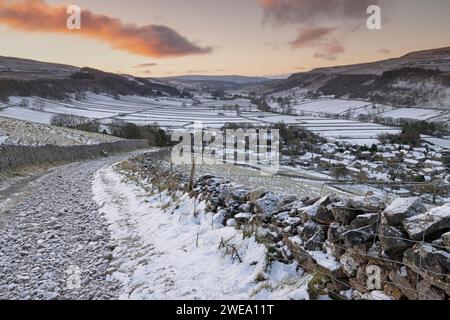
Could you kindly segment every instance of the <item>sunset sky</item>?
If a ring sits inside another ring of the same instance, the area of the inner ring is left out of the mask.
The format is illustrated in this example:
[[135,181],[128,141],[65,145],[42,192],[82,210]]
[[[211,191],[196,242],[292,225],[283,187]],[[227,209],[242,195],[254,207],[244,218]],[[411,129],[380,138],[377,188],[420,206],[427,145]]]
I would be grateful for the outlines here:
[[[153,77],[187,74],[207,74],[276,75],[304,71],[317,67],[364,62],[396,57],[411,51],[450,46],[450,0],[205,0],[73,0],[69,1],[51,0],[0,0],[0,55],[27,58],[45,61],[92,67],[108,71]],[[382,8],[383,29],[371,31],[366,28],[367,5],[377,4]],[[81,30],[67,30],[65,8],[70,5],[77,5],[82,8]]]

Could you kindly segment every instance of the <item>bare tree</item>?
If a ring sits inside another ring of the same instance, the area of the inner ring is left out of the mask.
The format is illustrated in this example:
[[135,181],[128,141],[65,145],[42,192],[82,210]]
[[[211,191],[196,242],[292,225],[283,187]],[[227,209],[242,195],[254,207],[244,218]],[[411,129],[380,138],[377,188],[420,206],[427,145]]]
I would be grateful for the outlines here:
[[40,100],[37,100],[33,102],[33,104],[32,109],[38,111],[42,112],[42,110],[43,112],[46,106],[45,102]]
[[25,99],[22,99],[20,103],[19,102],[19,106],[25,108],[29,108],[30,104],[29,100]]

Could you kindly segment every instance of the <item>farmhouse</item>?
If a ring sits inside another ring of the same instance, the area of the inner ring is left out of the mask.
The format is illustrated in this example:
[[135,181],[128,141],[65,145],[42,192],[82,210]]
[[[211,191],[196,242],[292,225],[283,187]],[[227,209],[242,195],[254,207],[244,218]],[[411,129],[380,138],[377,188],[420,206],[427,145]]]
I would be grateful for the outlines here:
[[370,159],[372,154],[371,153],[370,151],[362,151],[361,153],[360,151],[359,158],[361,159],[368,160]]
[[430,160],[426,160],[423,165],[428,168],[432,168],[441,167],[443,166],[443,163],[439,161]]
[[408,159],[404,159],[403,163],[409,168],[413,168],[418,166],[419,162],[419,161],[412,159],[406,158]]
[[353,176],[357,176],[360,172],[361,174],[361,170],[351,166],[347,166],[346,169],[348,170],[349,174]]

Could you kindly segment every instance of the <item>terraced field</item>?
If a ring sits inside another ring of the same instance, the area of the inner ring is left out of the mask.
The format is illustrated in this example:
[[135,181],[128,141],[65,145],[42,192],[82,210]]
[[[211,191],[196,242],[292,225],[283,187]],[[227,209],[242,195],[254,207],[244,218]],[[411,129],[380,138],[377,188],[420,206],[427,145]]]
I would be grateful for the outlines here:
[[[102,94],[89,94],[82,101],[73,99],[69,101],[53,101],[35,97],[29,98],[12,97],[8,104],[0,104],[0,116],[47,124],[55,114],[67,114],[86,117],[94,119],[102,124],[107,125],[114,121],[121,120],[139,125],[150,125],[155,124],[168,130],[189,126],[196,122],[202,122],[204,127],[215,128],[221,128],[227,123],[241,124],[246,123],[265,125],[283,122],[287,124],[295,124],[306,128],[331,141],[344,141],[349,143],[369,146],[378,142],[378,136],[382,134],[399,132],[399,128],[357,121],[358,115],[387,115],[393,119],[401,115],[411,117],[415,117],[419,120],[447,119],[448,112],[429,109],[409,109],[405,110],[379,105],[374,106],[368,102],[333,99],[306,100],[295,105],[293,109],[298,115],[284,115],[279,113],[261,112],[248,99],[222,100],[215,100],[204,97],[193,99],[172,98],[168,97],[153,98],[136,96],[122,96],[118,99]],[[330,114],[349,115],[351,120],[335,119],[329,118]],[[444,147],[450,143],[446,139],[430,140]]]

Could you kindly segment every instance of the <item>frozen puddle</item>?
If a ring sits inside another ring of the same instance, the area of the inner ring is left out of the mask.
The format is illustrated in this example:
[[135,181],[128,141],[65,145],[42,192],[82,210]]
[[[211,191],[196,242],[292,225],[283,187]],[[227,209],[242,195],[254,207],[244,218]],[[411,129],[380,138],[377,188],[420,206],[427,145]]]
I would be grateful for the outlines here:
[[[130,182],[125,182],[122,175],[112,167],[107,167],[97,172],[93,184],[94,198],[101,206],[100,212],[108,221],[112,239],[116,247],[113,253],[112,267],[109,271],[111,279],[121,282],[120,299],[308,299],[307,286],[310,276],[302,276],[302,270],[297,270],[297,264],[286,265],[275,261],[270,268],[266,268],[266,249],[252,238],[243,239],[241,232],[231,227],[225,227],[213,222],[213,216],[204,212],[204,202],[195,204],[196,215],[194,215],[194,200],[185,195],[174,200],[164,192],[150,196],[142,187]],[[228,244],[235,245],[242,262],[225,253],[225,249],[218,249],[221,239],[228,240]]]

